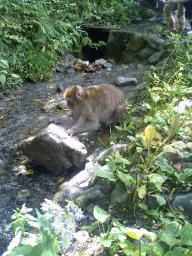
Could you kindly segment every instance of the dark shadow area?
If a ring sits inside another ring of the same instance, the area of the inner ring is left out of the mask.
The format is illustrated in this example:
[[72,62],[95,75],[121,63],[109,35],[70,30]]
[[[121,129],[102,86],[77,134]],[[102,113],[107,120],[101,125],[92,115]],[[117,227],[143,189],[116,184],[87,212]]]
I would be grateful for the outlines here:
[[[92,27],[84,26],[83,28],[91,39],[93,43],[97,43],[100,41],[107,43],[110,30],[110,29],[96,27]],[[89,46],[84,47],[82,51],[82,55],[85,60],[89,60],[91,62],[95,61],[97,59],[104,58],[106,48],[105,44],[104,46],[98,47],[97,49]]]

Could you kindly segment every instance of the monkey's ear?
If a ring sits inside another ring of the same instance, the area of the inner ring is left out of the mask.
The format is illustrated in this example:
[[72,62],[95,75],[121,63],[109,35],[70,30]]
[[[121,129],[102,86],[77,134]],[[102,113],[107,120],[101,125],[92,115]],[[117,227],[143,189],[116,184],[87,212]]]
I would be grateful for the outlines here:
[[77,86],[76,97],[78,100],[82,101],[83,99],[84,92],[82,87],[81,86]]

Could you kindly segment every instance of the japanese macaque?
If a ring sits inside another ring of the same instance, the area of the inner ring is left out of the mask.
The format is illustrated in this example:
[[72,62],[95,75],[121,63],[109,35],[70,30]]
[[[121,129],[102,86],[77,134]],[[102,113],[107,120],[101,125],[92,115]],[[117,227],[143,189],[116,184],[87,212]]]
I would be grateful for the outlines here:
[[64,92],[63,97],[67,101],[67,105],[70,111],[68,115],[52,120],[54,123],[59,124],[65,127],[70,135],[75,135],[81,133],[95,131],[99,129],[102,124],[109,125],[113,123],[119,123],[124,119],[125,115],[125,109],[126,101],[123,92],[119,89],[114,86],[106,84],[102,84],[100,85],[95,85],[83,88],[80,86],[75,86],[67,88]]

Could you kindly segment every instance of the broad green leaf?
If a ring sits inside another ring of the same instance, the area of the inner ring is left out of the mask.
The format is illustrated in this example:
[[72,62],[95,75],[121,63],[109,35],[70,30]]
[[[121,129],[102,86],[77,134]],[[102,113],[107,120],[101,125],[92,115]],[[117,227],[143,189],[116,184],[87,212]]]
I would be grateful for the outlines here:
[[115,239],[113,240],[117,240],[117,239],[122,242],[124,242],[127,238],[128,237],[124,234],[126,233],[124,232],[120,229],[116,227],[113,227],[110,232],[110,235]]
[[11,255],[11,256],[30,255],[33,250],[33,247],[29,245],[24,245],[22,246],[21,246],[15,249]]
[[93,214],[94,216],[99,222],[104,223],[110,216],[107,212],[98,206],[96,205],[94,208]]
[[105,165],[106,166],[98,167],[100,166],[95,166],[94,165],[93,170],[96,175],[97,176],[103,178],[105,178],[111,181],[115,181],[116,180],[114,174],[113,176],[113,172],[109,169],[109,167]]
[[0,74],[0,82],[3,86],[5,84],[6,80],[6,76],[4,74]]
[[166,224],[164,230],[161,230],[159,234],[159,236],[160,240],[164,242],[170,246],[171,247],[178,244],[179,240],[177,238],[179,235],[180,224],[178,222],[174,221],[171,222]]
[[186,169],[185,169],[181,172],[180,173],[176,172],[174,173],[178,180],[178,181],[185,182],[190,181],[188,180],[192,175],[192,169],[188,168]]
[[165,255],[163,256],[189,256],[189,254],[190,250],[186,248],[180,247],[175,247],[172,251],[165,253]]
[[139,241],[143,235],[143,232],[141,230],[132,228],[128,228],[126,234],[131,238],[135,240]]
[[112,239],[110,239],[100,238],[100,241],[101,245],[105,246],[103,247],[109,248],[110,247],[112,243]]
[[153,117],[151,116],[145,116],[144,121],[144,123],[149,123],[153,121]]
[[145,229],[141,228],[142,233],[143,231],[143,236],[150,240],[150,241],[154,242],[156,240],[157,236],[154,232],[151,232]]
[[146,193],[146,185],[143,185],[137,189],[138,195],[139,198],[142,199],[145,197]]
[[147,211],[148,215],[152,216],[156,218],[159,218],[159,211],[155,209],[151,209],[153,210],[148,210],[148,213]]
[[141,203],[138,205],[141,209],[145,210],[148,210],[148,208],[146,204]]
[[12,72],[11,77],[18,79],[20,78],[20,76],[14,73],[13,74]]
[[162,191],[162,185],[167,179],[167,177],[163,175],[152,173],[154,174],[149,174],[148,176],[150,183],[154,184],[159,191]]
[[172,175],[175,171],[175,170],[172,166],[168,164],[168,160],[166,158],[162,158],[160,159],[155,162],[156,166],[158,166],[161,170],[162,171],[170,175]]
[[44,252],[40,255],[43,256],[56,256],[56,254],[54,254],[50,251],[52,250],[48,250]]
[[1,59],[0,60],[0,67],[5,68],[9,68],[9,65],[7,60]]
[[136,147],[136,151],[137,153],[141,153],[143,150],[143,148],[141,147]]
[[163,196],[156,194],[152,196],[155,197],[160,207],[161,206],[162,206],[166,204],[166,201]]
[[156,237],[156,234],[152,232],[149,232],[148,230],[141,228],[142,229],[130,228],[126,228],[126,234],[133,239],[138,241],[144,236],[150,240],[151,241],[155,241]]
[[185,224],[180,231],[181,239],[182,244],[188,246],[192,246],[192,224],[188,223],[185,223]]
[[133,178],[132,179],[131,175],[123,173],[124,172],[117,171],[117,175],[120,180],[124,183],[126,187],[128,187],[132,184]]

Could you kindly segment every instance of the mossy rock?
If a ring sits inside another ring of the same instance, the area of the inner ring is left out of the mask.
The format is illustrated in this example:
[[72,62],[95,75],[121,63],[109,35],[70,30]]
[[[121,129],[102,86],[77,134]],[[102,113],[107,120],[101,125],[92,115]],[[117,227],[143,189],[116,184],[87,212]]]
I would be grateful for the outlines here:
[[142,50],[137,53],[137,56],[138,60],[147,60],[151,55],[155,53],[155,52],[152,48],[148,47],[144,48]]
[[165,41],[161,38],[156,35],[151,34],[151,35],[146,36],[146,38],[148,45],[152,48],[156,50],[160,50],[164,47],[165,43]]
[[129,52],[131,51],[125,50],[127,51],[124,51],[120,60],[121,63],[128,64],[126,63],[135,62],[133,61],[137,60],[137,58],[136,54]]
[[128,50],[128,49],[133,52],[137,52],[143,48],[145,44],[145,40],[142,35],[138,33],[134,33],[131,38],[128,44],[127,45],[126,49]]
[[155,64],[159,62],[163,55],[163,51],[158,51],[160,52],[157,52],[152,55],[148,58],[148,62],[151,64]]
[[111,30],[113,31],[110,31],[108,40],[106,48],[105,56],[106,60],[107,58],[111,58],[115,60],[116,61],[120,61],[123,53],[125,49],[125,46],[130,39],[132,33],[125,31]]

